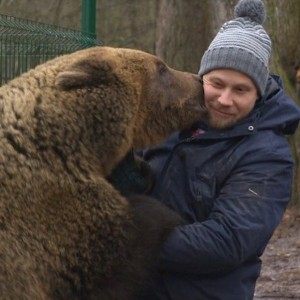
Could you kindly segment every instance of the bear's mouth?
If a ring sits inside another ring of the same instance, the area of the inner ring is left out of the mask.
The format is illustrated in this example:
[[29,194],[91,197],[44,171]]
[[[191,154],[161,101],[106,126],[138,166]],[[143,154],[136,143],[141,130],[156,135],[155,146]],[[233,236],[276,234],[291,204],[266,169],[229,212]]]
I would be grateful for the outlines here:
[[189,100],[188,100],[184,103],[183,108],[189,110],[193,110],[201,113],[205,113],[207,111],[207,107],[206,107],[204,102],[203,101],[195,102],[195,99],[191,99]]

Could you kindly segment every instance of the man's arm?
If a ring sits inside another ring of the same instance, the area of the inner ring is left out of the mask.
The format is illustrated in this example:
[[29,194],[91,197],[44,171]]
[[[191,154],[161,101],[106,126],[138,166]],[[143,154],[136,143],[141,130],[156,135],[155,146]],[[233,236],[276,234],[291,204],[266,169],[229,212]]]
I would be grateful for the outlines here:
[[177,227],[169,237],[162,250],[160,262],[160,269],[164,271],[204,274],[226,271],[230,270],[247,260],[256,259],[261,255],[282,217],[290,198],[293,173],[293,164],[289,156],[284,157],[276,153],[266,153],[256,157],[247,156],[232,173],[222,188],[218,197],[215,201],[208,219],[202,222]]

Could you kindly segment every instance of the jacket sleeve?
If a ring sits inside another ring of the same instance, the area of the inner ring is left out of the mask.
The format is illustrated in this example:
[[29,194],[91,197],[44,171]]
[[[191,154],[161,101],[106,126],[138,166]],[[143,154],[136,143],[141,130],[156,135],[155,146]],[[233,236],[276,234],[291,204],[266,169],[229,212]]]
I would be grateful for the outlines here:
[[293,172],[293,164],[288,143],[282,143],[282,138],[280,144],[275,147],[266,149],[258,149],[243,156],[223,183],[217,197],[214,201],[212,209],[206,221],[176,227],[163,246],[159,265],[160,270],[170,272],[183,272],[199,274],[219,273],[231,270],[247,260],[256,260],[263,252],[276,227],[281,220],[291,195]]

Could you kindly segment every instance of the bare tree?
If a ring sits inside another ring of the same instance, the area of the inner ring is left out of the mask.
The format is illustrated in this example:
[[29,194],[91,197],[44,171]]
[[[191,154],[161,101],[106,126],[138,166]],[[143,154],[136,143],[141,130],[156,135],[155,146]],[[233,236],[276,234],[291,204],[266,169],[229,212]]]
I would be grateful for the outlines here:
[[212,29],[210,20],[211,18],[210,0],[205,0],[201,1],[195,0],[186,1],[182,0],[160,0],[158,6],[157,27],[155,53],[171,65],[176,68],[187,71],[197,72],[199,68],[200,59],[204,50],[207,46],[211,35]]

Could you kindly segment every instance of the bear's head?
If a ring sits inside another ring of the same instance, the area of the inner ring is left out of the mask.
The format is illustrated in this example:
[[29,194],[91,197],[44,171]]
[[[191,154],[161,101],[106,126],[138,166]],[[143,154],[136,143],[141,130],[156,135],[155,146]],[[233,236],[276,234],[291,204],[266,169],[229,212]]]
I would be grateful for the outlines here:
[[[132,147],[136,150],[157,144],[173,132],[190,126],[200,120],[203,109],[203,88],[198,75],[173,70],[157,57],[139,50],[107,47],[95,47],[84,51],[64,69],[59,73],[56,79],[56,85],[60,90],[69,91],[80,90],[86,101],[97,101],[106,102],[106,106],[100,105],[102,111],[106,108],[107,122],[117,123],[117,133],[112,125],[110,133],[118,138],[123,138],[127,149]],[[94,106],[96,111],[98,106]]]

